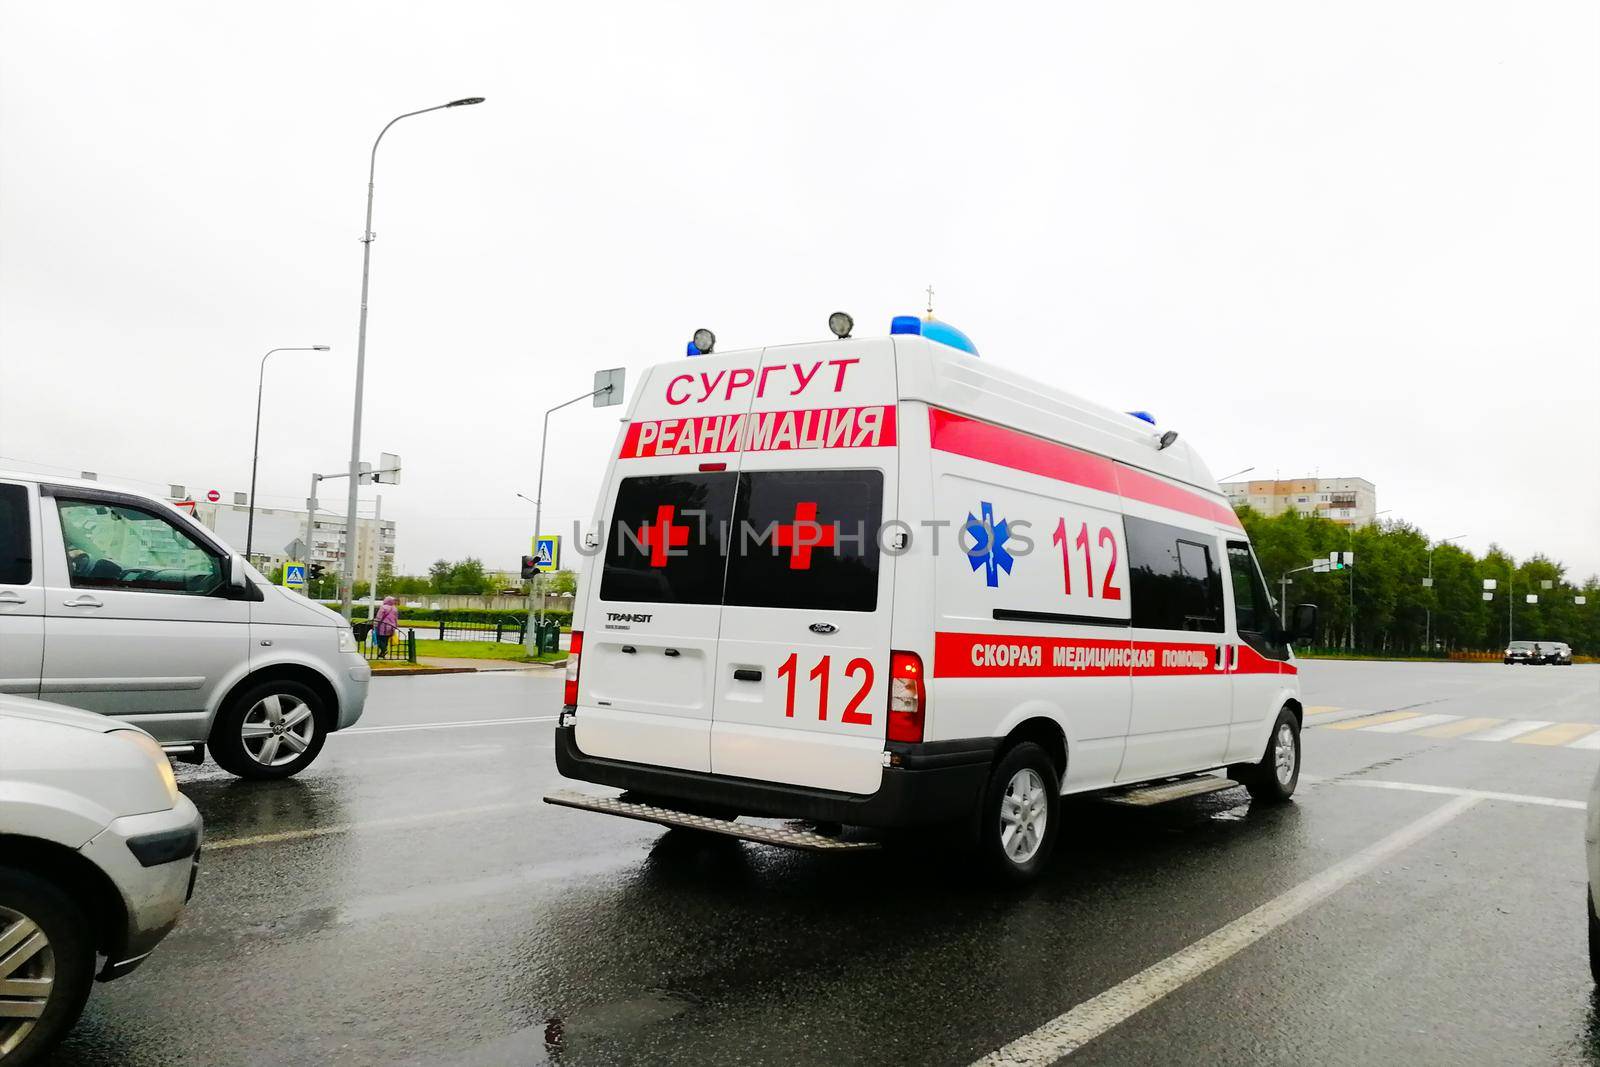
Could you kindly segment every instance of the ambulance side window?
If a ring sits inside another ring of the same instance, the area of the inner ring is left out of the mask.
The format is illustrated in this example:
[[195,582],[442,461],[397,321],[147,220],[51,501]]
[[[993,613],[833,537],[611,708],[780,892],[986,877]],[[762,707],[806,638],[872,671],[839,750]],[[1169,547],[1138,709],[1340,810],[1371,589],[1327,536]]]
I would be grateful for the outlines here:
[[1268,658],[1287,659],[1288,650],[1282,639],[1277,620],[1273,614],[1273,605],[1250,547],[1246,542],[1227,541],[1228,559],[1234,594],[1235,615],[1237,630],[1244,641]]
[[605,601],[710,604],[721,603],[726,559],[726,539],[737,476],[729,472],[630,477],[621,481],[607,534],[600,597]]
[[1132,626],[1143,628],[1208,632],[1221,632],[1224,628],[1221,576],[1214,550],[1214,543],[1193,531],[1163,523],[1127,516],[1125,522],[1128,550]]
[[879,560],[878,534],[881,523],[883,476],[878,470],[790,470],[741,473],[725,601],[727,605],[834,611],[871,612],[877,607]]

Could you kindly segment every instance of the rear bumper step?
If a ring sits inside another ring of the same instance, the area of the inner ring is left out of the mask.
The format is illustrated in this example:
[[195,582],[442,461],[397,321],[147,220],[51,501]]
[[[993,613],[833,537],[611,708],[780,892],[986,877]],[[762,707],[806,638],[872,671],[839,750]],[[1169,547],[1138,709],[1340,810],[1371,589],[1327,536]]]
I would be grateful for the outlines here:
[[843,841],[816,832],[764,826],[677,811],[670,809],[616,798],[590,795],[571,790],[556,790],[544,795],[546,803],[670,826],[710,832],[759,843],[815,852],[846,852],[873,851],[880,847],[876,841]]

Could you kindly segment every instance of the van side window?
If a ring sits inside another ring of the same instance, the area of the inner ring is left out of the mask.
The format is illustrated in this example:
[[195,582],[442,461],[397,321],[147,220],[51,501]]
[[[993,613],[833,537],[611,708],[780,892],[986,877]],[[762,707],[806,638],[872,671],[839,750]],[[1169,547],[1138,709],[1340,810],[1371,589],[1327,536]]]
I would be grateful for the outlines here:
[[1282,640],[1272,602],[1249,543],[1229,540],[1226,545],[1233,592],[1236,628],[1244,641],[1268,658],[1287,659],[1288,651]]
[[0,585],[28,585],[32,579],[32,556],[27,491],[23,486],[12,484],[0,484]]
[[791,470],[746,472],[741,475],[725,603],[729,605],[841,611],[872,612],[877,605],[883,474],[876,470]]
[[1223,598],[1220,574],[1212,543],[1204,534],[1163,523],[1127,516],[1125,522],[1128,549],[1131,619],[1133,627],[1210,632],[1223,632]]
[[731,471],[631,477],[621,480],[607,535],[600,594],[603,601],[715,604],[722,603],[728,526],[731,520],[737,475]]
[[69,577],[72,587],[159,592],[204,596],[215,594],[227,584],[224,560],[160,515],[128,506],[56,497],[66,551]]

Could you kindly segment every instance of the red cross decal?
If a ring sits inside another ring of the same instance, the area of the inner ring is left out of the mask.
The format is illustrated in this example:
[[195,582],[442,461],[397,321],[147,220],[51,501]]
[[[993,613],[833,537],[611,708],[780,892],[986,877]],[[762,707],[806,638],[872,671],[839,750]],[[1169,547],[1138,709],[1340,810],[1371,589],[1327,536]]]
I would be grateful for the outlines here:
[[654,567],[665,567],[668,561],[668,549],[688,545],[690,529],[687,525],[676,525],[672,522],[675,511],[674,505],[662,505],[658,507],[655,524],[646,522],[640,525],[640,542],[650,550],[649,566]]
[[816,522],[817,502],[797,502],[793,524],[781,524],[776,527],[774,535],[774,545],[792,548],[789,566],[790,570],[808,570],[811,564],[811,551],[813,547],[831,547],[835,545],[836,530],[831,526],[822,526]]

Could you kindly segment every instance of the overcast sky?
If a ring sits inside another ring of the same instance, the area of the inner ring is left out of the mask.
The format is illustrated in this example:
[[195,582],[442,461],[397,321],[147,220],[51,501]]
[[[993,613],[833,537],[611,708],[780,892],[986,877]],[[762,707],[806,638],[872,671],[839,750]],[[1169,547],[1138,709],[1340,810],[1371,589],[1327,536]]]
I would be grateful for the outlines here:
[[[1377,483],[1379,506],[1437,536],[1557,557],[1575,578],[1600,570],[1600,9],[1589,0],[1523,4],[549,4],[17,3],[0,10],[0,466],[86,470],[148,488],[247,489],[257,360],[271,346],[331,343],[332,353],[273,356],[262,437],[261,503],[301,507],[310,473],[347,463],[367,150],[392,115],[471,94],[487,104],[411,118],[393,128],[379,153],[364,452],[402,454],[405,484],[384,492],[404,571],[469,553],[506,568],[527,550],[541,411],[587,389],[594,369],[679,359],[694,327],[714,328],[721,350],[825,337],[828,312],[845,308],[873,335],[936,287],[936,312],[974,337],[983,356],[1117,408],[1147,408],[1197,447],[1217,474],[1363,476]],[[588,516],[621,410],[575,406],[558,414],[545,496],[548,529]]]

